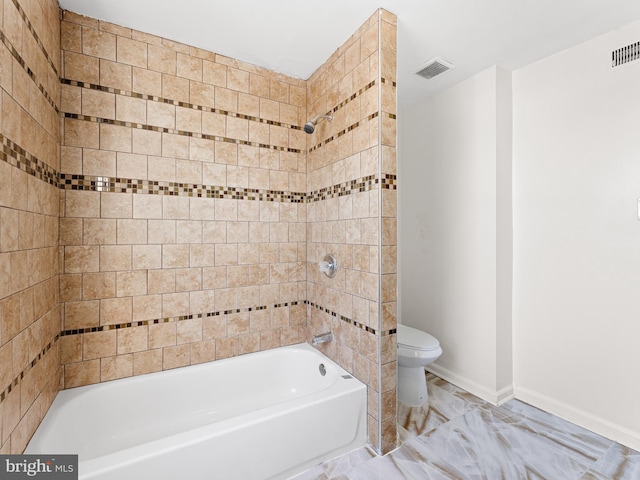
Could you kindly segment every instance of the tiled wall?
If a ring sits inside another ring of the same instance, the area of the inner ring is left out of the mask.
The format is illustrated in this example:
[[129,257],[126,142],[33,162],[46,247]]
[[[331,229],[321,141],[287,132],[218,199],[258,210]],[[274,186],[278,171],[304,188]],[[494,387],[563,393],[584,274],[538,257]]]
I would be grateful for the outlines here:
[[[332,114],[332,122],[321,121],[308,140],[308,178],[307,271],[309,311],[309,337],[328,331],[337,333],[335,341],[318,347],[368,385],[368,442],[383,454],[396,446],[396,158],[395,154],[396,120],[396,17],[380,9],[309,79],[307,89],[307,116],[311,118],[319,114]],[[339,266],[337,277],[330,279],[318,270],[317,264],[327,252],[337,256]]]
[[[60,387],[67,388],[193,364],[305,341],[315,334],[332,329],[337,340],[322,349],[368,385],[369,442],[381,453],[395,447],[395,16],[380,9],[307,81],[291,78],[175,42],[64,11],[60,23],[57,3],[46,0],[2,0],[0,131],[3,143],[0,177],[0,452],[21,453]],[[339,275],[331,281],[317,272],[317,261],[328,251],[338,255]],[[300,127],[317,113],[332,113],[334,121],[319,123],[315,135],[307,136]]]
[[56,0],[0,0],[0,139],[2,146],[0,153],[0,454],[21,453],[52,402],[59,385],[58,341],[60,330],[60,310],[58,292],[58,218],[59,128],[58,112],[60,87],[57,75],[60,70],[58,6]]
[[63,64],[61,99],[63,130],[61,161],[61,195],[60,244],[62,248],[61,297],[64,307],[64,325],[60,340],[65,388],[194,364],[305,341],[306,335],[306,135],[299,127],[305,123],[306,82],[250,66],[226,57],[64,11],[61,30]]

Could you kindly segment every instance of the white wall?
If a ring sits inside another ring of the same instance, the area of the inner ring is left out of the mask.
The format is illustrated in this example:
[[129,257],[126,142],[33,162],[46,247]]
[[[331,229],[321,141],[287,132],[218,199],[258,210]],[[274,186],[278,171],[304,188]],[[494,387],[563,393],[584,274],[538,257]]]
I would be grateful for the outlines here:
[[513,75],[514,103],[514,375],[517,397],[615,439],[640,450],[640,222],[637,217],[637,199],[640,195],[640,61],[611,69],[611,51],[640,40],[640,21],[518,70]]
[[[516,397],[640,450],[640,224],[637,201],[640,196],[640,61],[611,69],[611,51],[640,40],[640,21],[523,68],[510,75],[497,68],[490,69],[400,113],[400,322],[428,330],[439,339],[445,352],[431,370],[491,402],[508,397],[512,371]],[[512,141],[513,182],[510,175]]]
[[489,401],[498,402],[511,393],[511,134],[511,74],[493,67],[401,113],[399,174],[400,180],[400,322],[425,330],[439,339],[444,353],[429,369]]

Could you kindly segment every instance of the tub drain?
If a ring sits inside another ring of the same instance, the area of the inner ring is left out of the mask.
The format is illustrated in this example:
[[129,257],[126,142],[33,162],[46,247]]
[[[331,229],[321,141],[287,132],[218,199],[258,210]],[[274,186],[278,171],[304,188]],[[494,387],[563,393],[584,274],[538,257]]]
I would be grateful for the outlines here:
[[319,371],[322,376],[325,376],[326,374],[326,369],[325,365],[321,363],[319,366]]

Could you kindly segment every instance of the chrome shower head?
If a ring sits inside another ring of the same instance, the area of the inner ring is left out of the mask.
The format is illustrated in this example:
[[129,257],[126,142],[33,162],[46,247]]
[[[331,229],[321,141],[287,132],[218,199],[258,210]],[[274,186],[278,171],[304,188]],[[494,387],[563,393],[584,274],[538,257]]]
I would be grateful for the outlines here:
[[328,119],[326,120],[330,122],[334,119],[332,115],[318,115],[304,125],[303,130],[308,134],[312,134],[318,121],[323,118]]
[[310,121],[306,123],[303,128],[306,134],[311,134],[314,132],[315,128],[315,123],[311,121]]

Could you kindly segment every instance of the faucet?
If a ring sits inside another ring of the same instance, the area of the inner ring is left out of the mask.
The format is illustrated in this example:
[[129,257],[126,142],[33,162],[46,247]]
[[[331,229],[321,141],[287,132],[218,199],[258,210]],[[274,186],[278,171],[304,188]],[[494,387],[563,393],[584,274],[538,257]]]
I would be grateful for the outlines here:
[[322,334],[313,336],[312,343],[313,346],[317,346],[319,344],[323,343],[327,343],[333,340],[333,336],[332,332],[327,332]]

